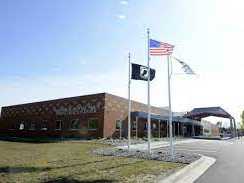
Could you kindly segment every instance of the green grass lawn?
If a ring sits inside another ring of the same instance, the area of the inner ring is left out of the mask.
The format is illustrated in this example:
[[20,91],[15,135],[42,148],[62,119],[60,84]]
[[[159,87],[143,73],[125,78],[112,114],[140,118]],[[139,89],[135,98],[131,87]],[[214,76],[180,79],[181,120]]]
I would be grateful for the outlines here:
[[143,177],[157,176],[181,167],[184,165],[179,164],[128,158],[105,157],[92,155],[89,152],[93,149],[103,147],[104,145],[93,142],[71,142],[49,143],[33,144],[35,143],[24,143],[0,141],[0,182],[5,183],[9,182],[28,183],[43,182],[48,183],[55,182],[82,183],[89,182],[87,183],[102,182],[139,182],[136,180],[143,180]]

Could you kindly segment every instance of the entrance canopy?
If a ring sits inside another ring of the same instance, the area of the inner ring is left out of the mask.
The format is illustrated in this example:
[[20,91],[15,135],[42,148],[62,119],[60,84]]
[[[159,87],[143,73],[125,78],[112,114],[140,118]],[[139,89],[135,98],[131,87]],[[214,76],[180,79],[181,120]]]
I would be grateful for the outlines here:
[[[172,119],[173,122],[178,122],[184,124],[190,124],[188,125],[193,124],[197,126],[201,126],[200,122],[193,119],[190,119],[185,117],[177,116],[173,116]],[[169,117],[168,116],[164,116],[153,114],[151,114],[151,120],[154,121],[159,121],[163,123],[168,121],[169,119]],[[143,119],[147,120],[148,113],[144,112],[134,111],[136,112],[131,112],[131,116],[134,117],[138,117],[139,119]]]
[[220,107],[208,107],[204,108],[195,108],[191,111],[184,115],[184,117],[185,117],[197,120],[201,120],[203,118],[211,116],[217,117],[221,117],[225,118],[234,119],[230,114]]

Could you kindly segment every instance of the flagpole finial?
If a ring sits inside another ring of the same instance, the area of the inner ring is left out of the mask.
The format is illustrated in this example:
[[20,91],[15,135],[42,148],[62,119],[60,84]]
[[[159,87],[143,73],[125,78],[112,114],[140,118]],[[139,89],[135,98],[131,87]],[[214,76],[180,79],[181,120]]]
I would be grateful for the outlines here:
[[147,32],[149,35],[150,31],[150,28],[147,28]]

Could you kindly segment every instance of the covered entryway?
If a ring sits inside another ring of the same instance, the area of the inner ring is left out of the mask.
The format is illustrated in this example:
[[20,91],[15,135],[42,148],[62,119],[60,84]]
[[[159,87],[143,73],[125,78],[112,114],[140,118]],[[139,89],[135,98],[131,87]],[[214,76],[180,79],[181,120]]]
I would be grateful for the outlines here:
[[[188,118],[187,118],[180,116],[173,116],[172,120],[173,136],[182,136],[186,137],[197,136],[201,135],[202,127],[200,121],[195,120]],[[156,137],[160,138],[165,137],[169,137],[169,124],[168,122],[169,118],[168,116],[164,116],[153,114],[151,114],[151,133],[152,137]],[[131,132],[132,136],[136,137],[146,137],[147,135],[147,112],[136,111],[131,113],[132,120],[131,127],[132,131]]]
[[228,118],[230,121],[230,128],[232,133],[232,137],[236,137],[237,133],[236,132],[236,123],[234,117],[233,117],[227,112],[222,108],[220,107],[207,107],[203,108],[195,108],[191,111],[184,115],[184,117],[190,118],[196,120],[201,121],[201,119],[207,117],[212,116],[217,117]]
[[202,135],[202,126],[200,122],[200,121],[184,117],[180,116],[175,116],[177,117],[173,117],[174,121],[176,124],[178,123],[180,127],[179,133],[178,133],[180,136],[189,137]]

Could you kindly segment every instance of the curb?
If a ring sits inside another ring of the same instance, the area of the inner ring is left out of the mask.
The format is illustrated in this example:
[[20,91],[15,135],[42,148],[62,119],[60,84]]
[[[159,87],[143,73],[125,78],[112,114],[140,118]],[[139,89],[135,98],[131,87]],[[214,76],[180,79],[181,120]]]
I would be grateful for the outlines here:
[[[170,146],[169,141],[163,141],[165,142],[159,141],[157,142],[152,142],[151,145],[151,149],[156,149]],[[136,150],[147,151],[148,147],[147,143],[142,143],[144,144],[135,144],[131,145],[131,149]],[[200,141],[202,140],[200,139],[187,139],[189,140],[176,141],[175,140],[174,145],[180,144],[189,143]],[[126,145],[122,146],[116,146],[116,148],[121,149],[126,149],[129,147]]]
[[216,159],[211,157],[203,156],[200,159],[188,165],[182,169],[171,175],[163,179],[158,181],[160,183],[192,183],[197,180],[200,176],[206,172],[208,168],[213,165],[216,161]]

